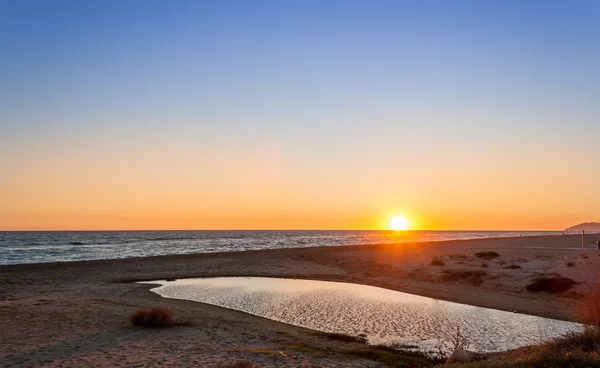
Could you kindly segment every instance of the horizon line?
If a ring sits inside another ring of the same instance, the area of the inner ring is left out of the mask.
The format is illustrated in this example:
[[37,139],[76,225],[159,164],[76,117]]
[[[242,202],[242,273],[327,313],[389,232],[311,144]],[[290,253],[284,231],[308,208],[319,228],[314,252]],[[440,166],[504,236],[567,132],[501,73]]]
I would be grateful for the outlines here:
[[509,229],[496,230],[488,229],[412,229],[404,230],[382,229],[27,229],[16,229],[14,230],[0,229],[0,232],[124,232],[129,231],[133,232],[152,231],[372,231],[393,232],[402,233],[409,232],[432,231],[481,232],[575,232],[579,233],[579,230],[551,230],[529,229],[519,229],[521,230]]

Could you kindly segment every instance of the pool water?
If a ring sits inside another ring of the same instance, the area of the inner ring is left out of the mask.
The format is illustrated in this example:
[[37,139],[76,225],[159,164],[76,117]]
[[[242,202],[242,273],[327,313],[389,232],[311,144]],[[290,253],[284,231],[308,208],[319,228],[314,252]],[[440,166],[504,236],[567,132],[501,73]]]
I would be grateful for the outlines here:
[[366,335],[370,343],[398,343],[416,346],[423,351],[444,350],[451,348],[452,337],[458,332],[469,341],[469,350],[483,352],[502,351],[543,342],[569,332],[582,331],[582,326],[575,323],[443,301],[371,286],[347,283],[306,280],[251,277],[213,278],[184,279],[172,281],[159,280],[146,283],[162,285],[150,290],[164,297],[202,302],[241,311],[274,320],[325,332],[337,332],[357,336],[361,334]]

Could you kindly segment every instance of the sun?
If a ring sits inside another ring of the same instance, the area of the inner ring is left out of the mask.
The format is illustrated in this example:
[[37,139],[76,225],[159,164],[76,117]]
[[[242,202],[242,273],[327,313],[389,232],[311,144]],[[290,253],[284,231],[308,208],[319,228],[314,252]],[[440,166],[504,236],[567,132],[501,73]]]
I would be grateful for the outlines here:
[[396,230],[408,230],[410,225],[410,223],[408,219],[404,216],[394,216],[391,220],[389,225],[391,229]]

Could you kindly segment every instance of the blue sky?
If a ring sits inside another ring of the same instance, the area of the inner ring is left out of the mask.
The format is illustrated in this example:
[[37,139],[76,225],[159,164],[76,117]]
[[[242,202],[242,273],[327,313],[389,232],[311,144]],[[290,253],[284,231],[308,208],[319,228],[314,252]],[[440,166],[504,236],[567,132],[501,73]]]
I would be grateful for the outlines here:
[[[283,170],[303,173],[303,177],[344,182],[364,173],[381,181],[418,182],[418,174],[391,178],[381,173],[393,166],[404,172],[416,172],[434,162],[450,160],[449,167],[473,167],[466,175],[484,175],[487,164],[505,168],[508,176],[515,161],[522,159],[545,168],[573,161],[582,182],[598,182],[600,175],[591,172],[600,157],[596,139],[599,135],[600,66],[600,3],[591,1],[89,1],[1,1],[0,10],[0,153],[5,159],[3,171],[17,177],[15,165],[55,152],[57,165],[63,156],[91,153],[99,155],[116,141],[144,152],[185,143],[199,146],[280,144]],[[414,196],[393,199],[401,207]],[[590,193],[592,204],[600,204],[600,196]],[[563,153],[564,162],[556,160],[556,150]],[[27,211],[16,204],[14,211]]]

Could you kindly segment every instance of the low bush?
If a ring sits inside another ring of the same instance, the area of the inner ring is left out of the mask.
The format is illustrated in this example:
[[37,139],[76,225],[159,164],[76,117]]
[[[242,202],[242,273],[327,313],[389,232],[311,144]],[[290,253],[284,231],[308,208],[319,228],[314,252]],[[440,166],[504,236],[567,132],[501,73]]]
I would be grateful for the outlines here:
[[434,256],[436,257],[433,257],[430,264],[433,266],[444,266],[445,264],[445,263],[441,257]]
[[573,286],[578,283],[571,279],[563,277],[558,276],[556,277],[543,277],[534,279],[533,281],[526,286],[526,289],[531,292],[536,292],[559,293],[569,290]]
[[479,258],[487,260],[491,260],[496,258],[500,256],[501,255],[496,252],[490,251],[486,252],[481,252],[475,253],[475,256]]
[[583,332],[577,333],[568,333],[555,339],[549,344],[552,349],[579,349],[585,352],[590,352],[600,350],[600,330],[595,327],[586,327]]
[[169,327],[175,325],[172,312],[169,308],[160,306],[156,306],[148,308],[140,308],[134,313],[130,316],[130,321],[133,325],[145,327]]
[[478,286],[482,283],[484,278],[487,274],[487,271],[478,270],[446,270],[442,271],[442,275],[441,280],[444,281],[453,281],[466,280],[472,283],[473,285]]

